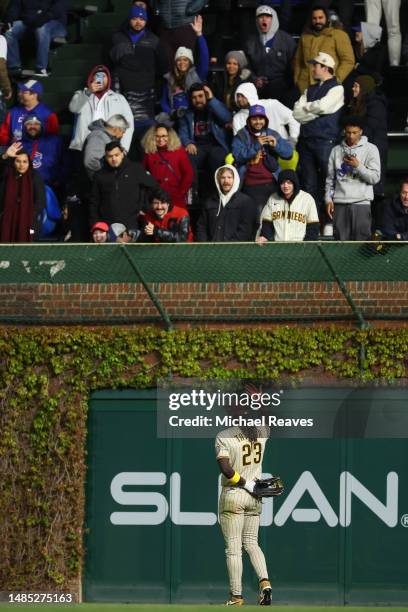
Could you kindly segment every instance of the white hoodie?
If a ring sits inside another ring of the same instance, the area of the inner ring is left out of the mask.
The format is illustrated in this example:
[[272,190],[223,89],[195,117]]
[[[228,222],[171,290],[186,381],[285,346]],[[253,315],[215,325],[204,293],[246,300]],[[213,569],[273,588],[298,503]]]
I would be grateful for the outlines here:
[[[252,83],[242,83],[237,89],[235,93],[235,101],[237,105],[237,95],[241,94],[247,98],[250,106],[258,104],[262,105],[265,109],[266,115],[269,121],[268,127],[278,132],[284,139],[288,139],[295,145],[299,136],[300,125],[294,118],[291,110],[276,99],[259,99],[255,85]],[[244,128],[249,114],[249,107],[238,111],[233,118],[233,134],[236,135],[240,129]]]
[[[234,166],[229,164],[225,164],[217,169],[214,176],[215,182],[216,187],[219,195],[220,201],[219,208],[217,216],[219,215],[221,208],[226,206],[234,194],[239,190],[240,184],[240,179],[239,174],[237,170]],[[227,169],[233,172],[234,178],[233,185],[230,191],[226,194],[223,193],[220,187],[219,182],[217,176],[219,172],[224,169]]]

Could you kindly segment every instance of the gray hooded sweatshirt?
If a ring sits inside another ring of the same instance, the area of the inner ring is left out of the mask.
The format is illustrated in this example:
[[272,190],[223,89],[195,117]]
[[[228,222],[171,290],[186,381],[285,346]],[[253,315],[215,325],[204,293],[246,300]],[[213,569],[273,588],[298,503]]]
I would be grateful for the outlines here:
[[99,119],[92,122],[88,127],[90,133],[85,141],[84,150],[84,165],[91,180],[94,174],[95,173],[102,168],[105,151],[105,145],[117,139],[108,132],[105,127],[105,122],[103,119]]
[[[361,136],[360,140],[355,146],[349,147],[345,141],[333,148],[330,154],[328,165],[328,172],[326,181],[325,198],[326,203],[332,201],[336,204],[369,204],[374,198],[373,186],[380,181],[381,171],[381,163],[378,148],[373,144],[368,142],[367,136]],[[345,154],[355,156],[360,161],[356,169],[344,162]]]

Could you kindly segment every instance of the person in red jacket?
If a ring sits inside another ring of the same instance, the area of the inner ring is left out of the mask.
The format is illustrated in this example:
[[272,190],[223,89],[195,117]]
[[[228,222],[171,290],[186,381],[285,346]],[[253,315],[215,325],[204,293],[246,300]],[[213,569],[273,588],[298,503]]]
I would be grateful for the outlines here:
[[145,152],[143,163],[145,168],[157,181],[162,189],[164,189],[170,196],[175,206],[186,208],[187,204],[187,195],[192,185],[194,173],[191,163],[185,150],[181,143],[177,133],[172,129],[163,124],[159,124],[150,128],[142,140],[142,144]]
[[144,227],[138,241],[145,242],[171,243],[186,242],[191,242],[193,239],[188,212],[184,209],[173,205],[170,196],[162,189],[153,191],[149,199],[150,205],[149,209],[141,218]]

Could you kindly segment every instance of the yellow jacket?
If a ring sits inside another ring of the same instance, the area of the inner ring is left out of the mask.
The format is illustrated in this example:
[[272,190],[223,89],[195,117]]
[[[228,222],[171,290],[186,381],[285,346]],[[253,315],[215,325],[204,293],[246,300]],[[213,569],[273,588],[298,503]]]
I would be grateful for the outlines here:
[[341,83],[348,75],[354,67],[355,61],[354,54],[349,36],[342,30],[331,27],[327,27],[316,34],[311,32],[304,32],[300,38],[294,61],[294,79],[302,95],[306,88],[314,82],[311,73],[312,65],[307,62],[315,57],[320,51],[330,54],[336,62],[335,75]]

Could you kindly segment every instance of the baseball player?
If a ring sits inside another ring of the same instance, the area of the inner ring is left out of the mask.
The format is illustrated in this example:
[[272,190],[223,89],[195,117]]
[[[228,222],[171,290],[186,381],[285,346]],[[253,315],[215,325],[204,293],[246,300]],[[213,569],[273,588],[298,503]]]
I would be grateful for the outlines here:
[[259,580],[259,595],[258,604],[263,605],[271,605],[272,591],[264,555],[258,544],[258,534],[261,510],[261,500],[253,495],[256,479],[261,478],[263,453],[269,432],[266,428],[246,428],[232,427],[217,434],[215,444],[216,456],[222,475],[222,491],[219,503],[219,519],[226,546],[226,558],[230,587],[230,598],[225,604],[240,606],[244,603],[242,595],[242,546],[244,546]]

